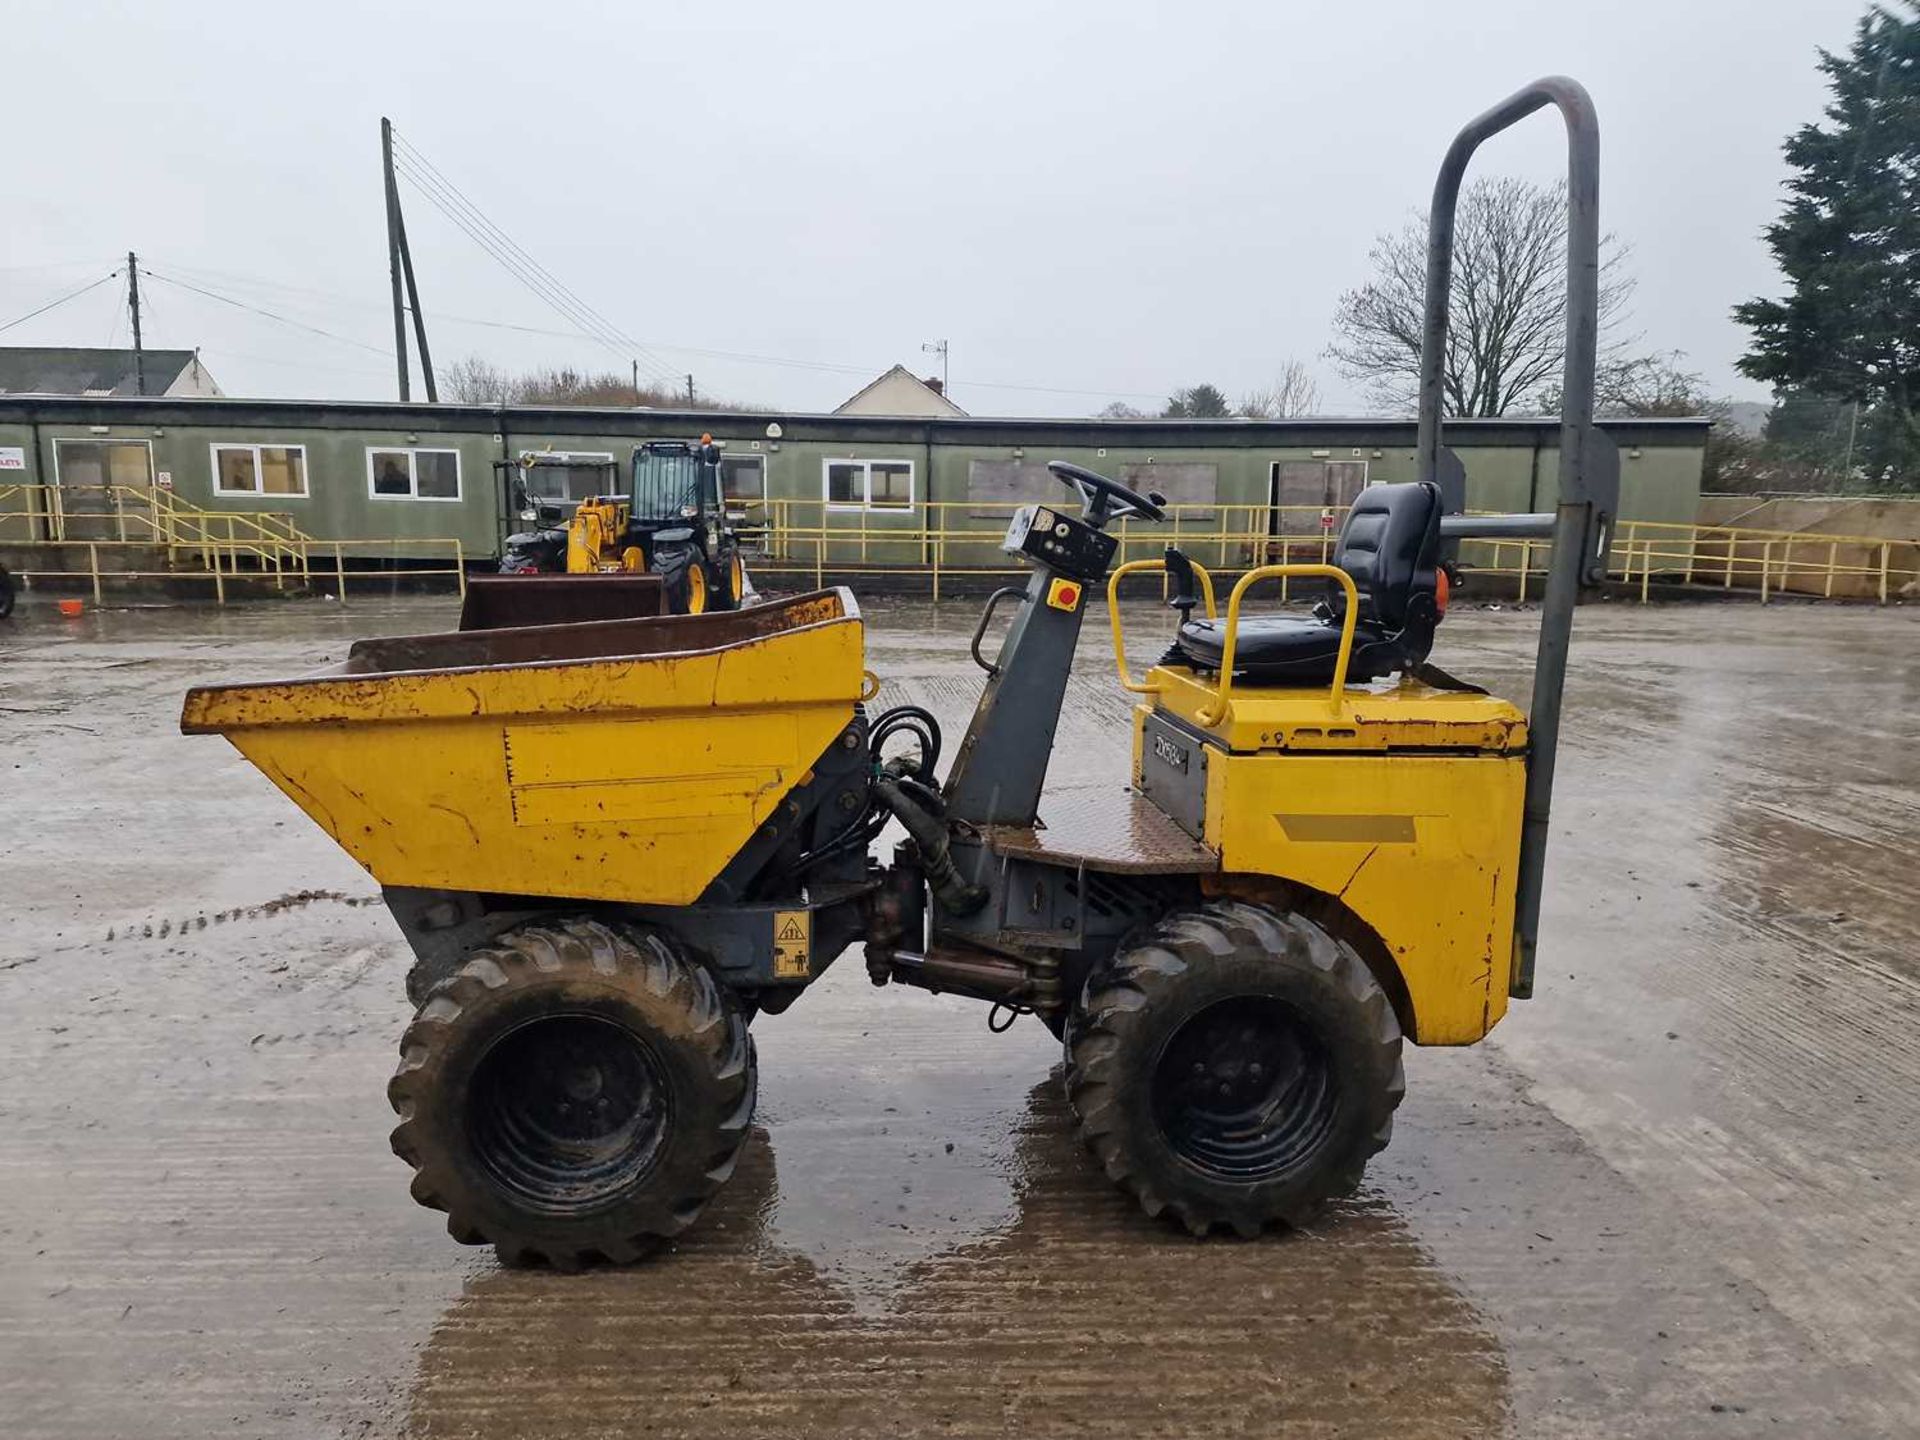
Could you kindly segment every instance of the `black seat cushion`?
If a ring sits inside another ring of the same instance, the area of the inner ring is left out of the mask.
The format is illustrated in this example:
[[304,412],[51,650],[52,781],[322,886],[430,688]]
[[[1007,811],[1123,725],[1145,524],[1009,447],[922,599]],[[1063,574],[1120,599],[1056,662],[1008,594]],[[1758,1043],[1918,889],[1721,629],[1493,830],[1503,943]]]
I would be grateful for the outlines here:
[[[1355,498],[1331,560],[1353,578],[1360,603],[1347,679],[1358,683],[1417,666],[1427,658],[1439,614],[1436,597],[1441,502],[1437,485],[1420,482],[1367,487]],[[1336,587],[1311,617],[1242,617],[1233,661],[1236,676],[1258,683],[1307,685],[1330,683],[1336,663],[1345,608],[1345,589]],[[1223,658],[1225,627],[1223,619],[1188,621],[1181,626],[1175,648],[1178,656],[1196,669],[1218,671]]]
[[[1337,660],[1341,630],[1339,623],[1327,623],[1318,617],[1242,617],[1236,646],[1234,667],[1236,676],[1261,684],[1324,684],[1330,682]],[[1403,649],[1370,621],[1357,622],[1347,678],[1356,684],[1389,674],[1405,665]],[[1221,619],[1191,621],[1180,627],[1177,648],[1186,661],[1196,669],[1218,671],[1223,657],[1225,624]]]

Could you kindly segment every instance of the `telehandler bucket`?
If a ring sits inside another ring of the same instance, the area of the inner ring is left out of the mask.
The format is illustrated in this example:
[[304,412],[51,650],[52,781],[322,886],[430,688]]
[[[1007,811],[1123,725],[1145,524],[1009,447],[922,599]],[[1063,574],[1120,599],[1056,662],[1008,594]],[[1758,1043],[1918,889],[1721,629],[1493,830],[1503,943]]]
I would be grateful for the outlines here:
[[740,612],[423,635],[356,642],[343,663],[299,679],[190,690],[182,714],[185,733],[221,733],[383,885],[657,905],[693,903],[854,717],[863,689],[863,626],[851,592],[836,588]]
[[671,613],[664,578],[649,574],[577,575],[531,575],[471,576],[467,581],[458,627],[462,631],[554,625],[588,621],[655,617]]

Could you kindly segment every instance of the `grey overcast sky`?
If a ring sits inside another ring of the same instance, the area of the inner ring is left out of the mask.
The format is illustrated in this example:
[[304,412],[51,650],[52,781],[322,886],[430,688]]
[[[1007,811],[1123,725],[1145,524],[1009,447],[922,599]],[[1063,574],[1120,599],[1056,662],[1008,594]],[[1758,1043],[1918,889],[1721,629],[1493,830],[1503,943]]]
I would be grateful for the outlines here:
[[[1568,72],[1595,94],[1603,131],[1603,223],[1634,247],[1635,329],[1739,399],[1764,396],[1732,369],[1744,338],[1728,307],[1778,283],[1758,233],[1779,207],[1784,136],[1821,109],[1815,47],[1844,48],[1866,0],[1374,0],[1343,4],[838,4],[361,3],[13,4],[5,26],[6,221],[0,227],[0,324],[107,271],[132,247],[160,279],[146,285],[148,345],[196,347],[229,394],[393,398],[378,135],[381,114],[480,210],[644,350],[643,371],[695,375],[700,390],[795,410],[828,409],[895,360],[928,374],[922,343],[948,338],[954,398],[975,414],[1088,414],[1117,398],[1150,410],[1171,388],[1207,380],[1237,397],[1297,356],[1314,366],[1329,411],[1365,408],[1321,356],[1337,294],[1365,280],[1370,239],[1423,207],[1440,153],[1459,124],[1538,73]],[[403,197],[435,358],[628,370],[628,348],[557,334],[561,321],[403,181]],[[118,280],[0,336],[0,344],[127,344]],[[1482,150],[1484,169],[1551,178],[1563,153],[1558,126],[1544,115]],[[327,338],[182,288],[180,281],[344,338]]]

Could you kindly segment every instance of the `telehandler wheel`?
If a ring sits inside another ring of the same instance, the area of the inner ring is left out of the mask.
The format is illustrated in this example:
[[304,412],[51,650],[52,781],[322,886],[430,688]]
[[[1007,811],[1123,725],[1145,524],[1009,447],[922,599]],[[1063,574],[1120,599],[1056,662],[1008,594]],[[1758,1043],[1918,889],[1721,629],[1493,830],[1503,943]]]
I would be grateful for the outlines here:
[[654,557],[654,570],[663,580],[666,589],[670,613],[683,615],[703,613],[706,609],[707,581],[700,552],[688,542],[657,545]]
[[1356,951],[1303,916],[1226,901],[1171,916],[1091,977],[1069,1023],[1067,1093],[1085,1141],[1111,1178],[1136,1197],[1149,1216],[1170,1212],[1197,1236],[1223,1226],[1250,1238],[1275,1221],[1301,1226],[1330,1198],[1357,1187],[1367,1160],[1385,1146],[1404,1087],[1401,1032],[1388,999]]
[[435,989],[402,1038],[402,1061],[387,1090],[401,1121],[391,1135],[393,1150],[416,1169],[411,1191],[420,1204],[447,1212],[449,1233],[464,1244],[494,1243],[504,1264],[540,1261],[570,1270],[596,1258],[629,1263],[689,1226],[730,1175],[748,1131],[756,1096],[756,1062],[746,1021],[727,992],[665,934],[640,928],[626,933],[583,919],[524,927],[504,934]]
[[714,562],[715,583],[712,590],[714,608],[729,611],[739,610],[744,602],[746,587],[744,563],[737,547],[729,546],[717,553]]

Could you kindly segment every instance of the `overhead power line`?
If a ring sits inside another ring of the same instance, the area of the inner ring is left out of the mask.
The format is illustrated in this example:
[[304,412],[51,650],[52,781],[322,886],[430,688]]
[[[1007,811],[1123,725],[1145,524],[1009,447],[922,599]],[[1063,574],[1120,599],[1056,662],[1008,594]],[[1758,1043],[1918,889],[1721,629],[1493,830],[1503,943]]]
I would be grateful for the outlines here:
[[160,274],[142,266],[147,277],[300,330],[380,355],[392,358],[392,351],[305,323],[232,297],[223,295],[176,278]]
[[626,333],[545,268],[496,224],[423,154],[403,136],[396,134],[400,157],[414,173],[408,177],[441,202],[460,211],[472,227],[485,233],[490,251],[509,257],[515,270],[531,278],[538,291],[572,317],[627,348],[638,348],[650,362],[658,363],[658,358],[646,352],[646,347]]
[[640,360],[659,379],[673,376],[672,369],[556,277],[497,225],[417,148],[395,130],[395,167],[437,208],[526,287],[590,337],[631,359]]
[[[322,309],[321,304],[385,311],[386,304],[346,293],[162,259],[169,269],[229,285],[313,298],[283,302],[296,308]],[[807,359],[680,344],[655,339],[643,343],[650,352],[704,357],[748,364],[822,373],[871,376],[888,368],[886,363]],[[1138,392],[1119,389],[1057,386],[1018,382],[992,382],[968,378],[960,388],[1112,399],[1164,400],[1166,392]],[[587,334],[578,326],[565,330],[436,311],[437,322],[564,339],[590,338],[626,356],[629,352],[601,337]],[[643,366],[652,377],[678,385],[684,382],[679,369],[658,370]]]
[[0,333],[11,329],[91,291],[118,277],[121,272],[116,270],[86,285],[58,297],[15,319],[0,325]]

